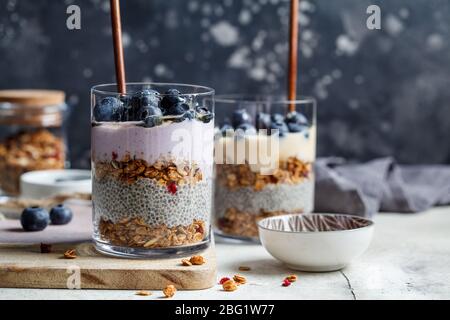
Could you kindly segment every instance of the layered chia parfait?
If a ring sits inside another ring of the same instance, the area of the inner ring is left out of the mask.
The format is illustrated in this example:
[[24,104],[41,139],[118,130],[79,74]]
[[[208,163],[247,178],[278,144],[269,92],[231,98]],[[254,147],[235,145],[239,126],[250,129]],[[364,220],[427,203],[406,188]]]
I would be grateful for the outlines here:
[[314,180],[313,165],[315,160],[316,144],[315,101],[310,98],[303,98],[297,101],[284,101],[276,97],[235,95],[216,98],[216,119],[215,160],[215,189],[214,204],[216,232],[221,235],[241,240],[258,240],[257,222],[263,218],[284,214],[313,212]]
[[198,250],[208,246],[210,239],[210,225],[212,194],[214,116],[213,89],[190,85],[150,84],[127,84],[126,94],[116,93],[116,85],[102,85],[94,87],[92,91],[92,139],[93,205],[94,239],[98,250],[106,253],[140,257],[181,253]]

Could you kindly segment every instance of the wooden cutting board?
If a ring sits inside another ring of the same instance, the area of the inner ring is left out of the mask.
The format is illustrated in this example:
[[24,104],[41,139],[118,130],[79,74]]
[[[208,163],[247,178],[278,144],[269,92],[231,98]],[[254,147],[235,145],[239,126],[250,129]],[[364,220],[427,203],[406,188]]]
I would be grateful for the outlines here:
[[[74,220],[66,226],[49,226],[44,232],[21,232],[19,220],[8,220],[0,221],[0,287],[9,288],[61,288],[106,289],[159,290],[170,284],[174,285],[179,289],[193,290],[210,288],[216,284],[216,263],[214,246],[199,254],[206,258],[206,264],[199,266],[181,266],[181,257],[161,260],[139,260],[123,259],[105,256],[98,253],[90,241],[91,228],[91,207],[74,207]],[[69,249],[76,249],[78,258],[70,260],[62,258],[64,252]],[[40,243],[52,243],[52,253],[41,253]]]

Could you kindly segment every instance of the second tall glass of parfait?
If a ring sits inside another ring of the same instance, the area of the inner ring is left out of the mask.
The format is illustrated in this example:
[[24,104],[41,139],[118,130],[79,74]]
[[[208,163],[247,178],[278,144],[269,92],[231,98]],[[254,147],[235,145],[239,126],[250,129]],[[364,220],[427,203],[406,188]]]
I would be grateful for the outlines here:
[[284,214],[312,212],[314,201],[314,174],[313,167],[316,156],[316,103],[313,98],[301,97],[295,101],[287,101],[281,97],[273,96],[228,95],[216,97],[216,106],[215,173],[216,177],[214,198],[215,230],[219,235],[240,240],[258,241],[258,221],[264,218]]
[[154,83],[131,83],[126,86],[126,94],[117,93],[116,85],[100,85],[92,88],[92,160],[94,241],[98,250],[104,253],[128,257],[156,257],[177,254],[184,254],[206,248],[210,242],[210,226],[212,195],[214,116],[214,90],[206,87],[190,85]]

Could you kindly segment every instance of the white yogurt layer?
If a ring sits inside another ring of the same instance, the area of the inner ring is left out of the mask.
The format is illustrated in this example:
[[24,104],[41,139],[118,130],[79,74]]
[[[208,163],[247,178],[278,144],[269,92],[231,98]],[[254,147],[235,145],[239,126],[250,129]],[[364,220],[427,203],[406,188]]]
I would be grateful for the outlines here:
[[144,160],[151,164],[162,158],[175,159],[178,161],[187,161],[198,164],[206,178],[212,174],[214,139],[214,122],[206,123],[196,120],[186,120],[180,123],[168,122],[152,128],[146,128],[137,125],[137,122],[119,122],[103,123],[92,128],[92,155],[93,161],[102,161],[121,160],[128,154],[132,157]]
[[250,135],[240,138],[236,138],[232,136],[221,137],[215,140],[215,161],[219,164],[249,164],[253,172],[261,171],[261,167],[269,170],[277,166],[280,161],[285,161],[292,156],[306,162],[314,162],[316,157],[316,126],[311,126],[307,132],[293,133],[287,133],[284,137],[270,136],[264,134]]

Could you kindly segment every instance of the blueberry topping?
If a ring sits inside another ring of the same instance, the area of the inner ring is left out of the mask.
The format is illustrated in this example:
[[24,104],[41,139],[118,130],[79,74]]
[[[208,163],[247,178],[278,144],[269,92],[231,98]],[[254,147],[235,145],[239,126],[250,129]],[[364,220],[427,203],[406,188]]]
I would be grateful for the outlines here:
[[59,204],[51,209],[50,214],[50,219],[52,224],[55,225],[64,225],[69,223],[72,219],[73,215],[71,209],[61,204]]
[[238,109],[233,112],[232,119],[232,125],[236,128],[240,125],[246,123],[251,123],[251,117],[249,113],[244,109]]
[[274,114],[272,114],[271,118],[272,122],[276,124],[281,125],[284,123],[284,116],[280,114],[276,113]]
[[164,115],[171,115],[173,116],[182,115],[187,112],[190,108],[189,105],[183,102],[179,102],[175,104],[174,104],[170,107],[164,110]]
[[193,110],[189,110],[184,114],[184,118],[188,120],[193,120],[195,117],[195,112]]
[[295,112],[289,112],[286,116],[286,123],[293,123],[301,125],[308,126],[308,121],[306,117],[302,114],[294,111]]
[[227,131],[233,131],[234,129],[231,125],[227,124],[224,124],[221,128],[220,130],[223,136],[226,136]]
[[38,207],[31,207],[23,210],[21,217],[21,222],[22,226],[25,231],[39,231],[43,230],[48,226],[50,218],[48,211],[42,208]]
[[256,119],[257,128],[260,129],[270,129],[271,123],[271,117],[269,114],[260,112],[262,113],[258,113]]
[[287,124],[289,131],[289,132],[296,133],[300,132],[305,131],[308,129],[308,126],[302,124],[294,123],[289,123]]
[[144,125],[142,125],[146,128],[150,128],[161,125],[162,123],[162,119],[160,116],[154,115],[150,115],[144,119]]
[[211,113],[208,109],[204,107],[199,106],[195,108],[199,119],[200,120],[205,123],[209,123],[214,117],[213,113]]
[[244,124],[239,125],[236,130],[241,130],[247,135],[253,135],[257,133],[256,129],[252,124],[246,123],[242,123]]
[[175,105],[176,105],[181,102],[185,102],[185,100],[180,96],[180,92],[176,89],[170,89],[165,92],[165,94],[161,101],[161,108],[163,109],[164,113]]
[[286,135],[289,131],[288,127],[287,126],[284,122],[280,123],[272,122],[270,129],[273,130],[278,130],[278,133],[280,137],[282,137]]
[[149,116],[162,116],[162,112],[160,108],[158,107],[153,106],[149,105],[150,106],[142,106],[138,113],[138,119],[136,120],[144,120]]
[[99,102],[94,106],[94,110],[93,112],[95,120],[101,122],[108,122],[121,121],[123,113],[124,107],[122,101],[116,98],[112,97],[105,97]]

